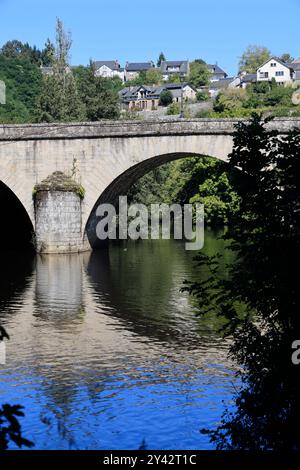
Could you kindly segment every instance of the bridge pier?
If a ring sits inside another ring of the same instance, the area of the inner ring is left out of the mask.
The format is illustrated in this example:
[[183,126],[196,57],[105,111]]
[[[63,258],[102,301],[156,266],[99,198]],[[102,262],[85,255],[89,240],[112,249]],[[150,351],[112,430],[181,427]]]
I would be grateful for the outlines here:
[[82,234],[82,200],[84,193],[83,188],[69,177],[61,172],[55,172],[36,186],[34,190],[35,208],[35,247],[37,252],[46,254],[55,253],[76,253],[89,250],[90,248],[87,240],[85,240]]

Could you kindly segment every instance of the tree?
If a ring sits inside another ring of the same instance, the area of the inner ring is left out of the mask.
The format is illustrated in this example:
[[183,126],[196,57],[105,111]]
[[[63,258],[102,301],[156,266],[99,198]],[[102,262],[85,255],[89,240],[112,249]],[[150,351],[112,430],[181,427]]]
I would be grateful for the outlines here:
[[53,43],[51,42],[49,38],[48,38],[45,44],[44,48],[41,53],[41,57],[42,65],[47,67],[48,66],[53,66],[54,61],[55,57],[55,47]]
[[77,87],[77,82],[69,66],[69,61],[70,49],[72,42],[70,33],[65,31],[64,26],[61,20],[57,17],[56,30],[56,45],[54,55],[52,49],[52,45],[48,41],[47,51],[48,57],[52,64],[52,73],[43,77],[43,83],[41,92],[37,101],[37,105],[34,119],[38,122],[56,122],[79,121],[85,119],[85,108],[80,98]]
[[66,31],[64,27],[63,22],[57,17],[56,24],[56,38],[55,59],[54,64],[60,71],[64,72],[66,67],[69,65],[70,55],[70,51],[72,44],[71,33]]
[[8,58],[13,59],[25,59],[29,61],[34,64],[41,64],[41,51],[36,48],[36,46],[31,47],[28,43],[23,43],[18,40],[12,40],[5,43],[2,47],[0,51],[1,55]]
[[214,110],[220,112],[227,111],[236,110],[242,107],[243,103],[247,98],[247,93],[245,89],[237,88],[227,88],[218,94],[214,106]]
[[173,102],[173,96],[170,90],[163,90],[160,95],[159,104],[162,106],[167,106]]
[[88,67],[82,67],[75,72],[78,82],[78,89],[81,99],[85,106],[87,120],[96,121],[100,119],[118,119],[120,110],[119,109],[118,86],[119,81],[112,79],[95,76],[95,70],[92,61]]
[[225,236],[235,256],[235,263],[226,267],[226,279],[220,275],[218,257],[210,258],[202,254],[197,256],[198,264],[205,267],[211,275],[209,279],[191,284],[187,283],[187,290],[197,298],[200,314],[213,313],[225,319],[224,333],[233,335],[233,343],[229,352],[244,370],[240,373],[242,385],[235,398],[235,411],[225,413],[217,430],[204,430],[219,449],[278,450],[300,450],[300,437],[298,423],[300,404],[300,384],[298,374],[291,360],[293,340],[300,338],[300,320],[299,316],[300,294],[297,275],[298,264],[300,217],[300,131],[295,130],[284,136],[266,128],[267,121],[263,121],[255,114],[249,123],[240,122],[236,127],[233,150],[229,158],[229,168],[238,167],[247,176],[237,188],[240,199],[240,206]]
[[239,72],[256,73],[257,69],[267,61],[271,58],[271,52],[266,47],[254,45],[249,45],[245,51],[242,55],[239,62]]
[[283,54],[279,57],[282,62],[287,63],[292,63],[294,59],[289,53],[285,53]]
[[11,58],[4,55],[0,55],[0,80],[4,81],[6,85],[6,106],[0,106],[0,122],[5,123],[17,123],[32,122],[34,118],[36,100],[40,93],[42,85],[42,77],[40,69],[37,65],[30,62],[28,58],[21,57],[15,58]]
[[163,52],[161,52],[157,61],[157,67],[160,67],[162,62],[162,61],[166,61],[166,58]]
[[147,70],[144,84],[149,85],[157,85],[161,83],[163,78],[162,75],[162,74],[159,69],[152,68],[148,70]]
[[209,81],[210,73],[205,62],[201,59],[196,60],[190,64],[190,70],[188,78],[189,83],[193,85],[196,88],[207,85]]

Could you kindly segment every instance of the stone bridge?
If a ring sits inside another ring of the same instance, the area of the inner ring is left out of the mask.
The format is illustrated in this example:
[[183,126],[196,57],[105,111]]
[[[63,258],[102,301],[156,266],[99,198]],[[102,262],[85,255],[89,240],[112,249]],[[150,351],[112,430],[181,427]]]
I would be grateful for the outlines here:
[[[115,202],[118,195],[125,194],[131,185],[140,177],[152,169],[169,161],[193,155],[204,155],[214,157],[225,161],[232,149],[232,136],[237,119],[205,119],[185,120],[169,121],[105,121],[93,123],[14,125],[0,125],[0,180],[12,191],[22,204],[30,219],[34,230],[37,224],[33,194],[34,187],[54,172],[59,171],[69,175],[73,174],[75,179],[85,190],[85,195],[80,204],[80,230],[80,241],[69,243],[67,232],[59,235],[61,242],[57,243],[55,237],[51,239],[45,252],[80,251],[88,248],[86,233],[88,228],[94,226],[96,208],[99,202]],[[281,118],[270,122],[268,126],[277,129],[281,134],[285,134],[294,127],[300,129],[300,119],[288,118]],[[88,236],[90,244],[94,244],[93,237]],[[59,219],[53,213],[52,222]],[[63,207],[57,206],[57,210],[63,211]]]

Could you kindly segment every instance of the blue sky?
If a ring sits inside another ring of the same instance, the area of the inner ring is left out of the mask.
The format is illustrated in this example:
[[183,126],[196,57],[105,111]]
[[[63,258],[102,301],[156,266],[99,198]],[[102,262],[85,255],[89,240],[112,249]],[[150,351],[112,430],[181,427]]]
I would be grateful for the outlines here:
[[213,0],[149,0],[145,2],[134,0],[81,0],[0,0],[0,46],[9,39],[18,39],[42,47],[47,37],[54,38],[55,20],[58,15],[64,22],[66,27],[72,32],[73,42],[71,64],[87,64],[90,58],[97,60],[118,59],[123,66],[126,60],[139,61],[156,60],[161,49],[169,60],[202,58],[209,63],[216,62],[231,74],[236,74],[239,57],[249,44],[266,45],[276,56],[286,51],[295,56],[300,56],[300,0]]

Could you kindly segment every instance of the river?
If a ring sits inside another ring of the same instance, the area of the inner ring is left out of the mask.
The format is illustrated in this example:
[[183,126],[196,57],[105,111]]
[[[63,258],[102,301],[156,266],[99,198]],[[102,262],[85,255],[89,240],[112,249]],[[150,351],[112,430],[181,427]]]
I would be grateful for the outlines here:
[[[185,251],[183,242],[166,240],[112,243],[108,250],[76,255],[61,255],[35,256],[22,252],[1,254],[0,321],[10,335],[10,340],[6,342],[6,364],[0,366],[0,403],[21,403],[24,407],[25,416],[21,421],[24,436],[34,442],[36,449],[136,449],[141,446],[148,449],[213,449],[208,436],[200,433],[201,428],[216,428],[225,406],[231,407],[237,379],[234,374],[234,367],[227,358],[228,343],[217,333],[218,323],[214,318],[206,319],[197,317],[194,300],[180,290],[185,279],[192,280],[204,274],[193,263],[194,252]],[[218,250],[222,250],[224,265],[232,256],[213,231],[205,231],[205,252],[212,254]]]

